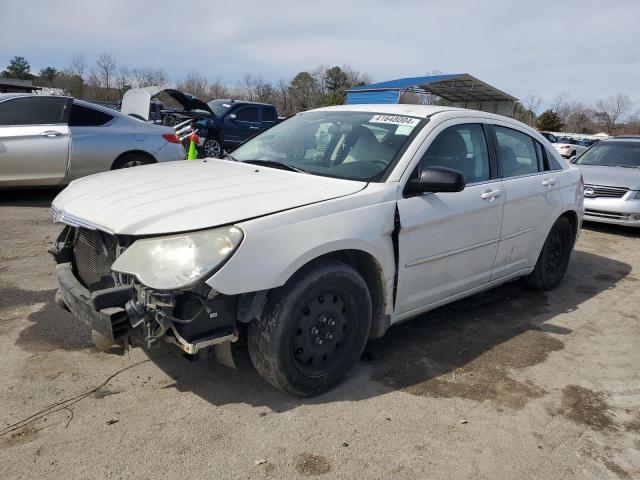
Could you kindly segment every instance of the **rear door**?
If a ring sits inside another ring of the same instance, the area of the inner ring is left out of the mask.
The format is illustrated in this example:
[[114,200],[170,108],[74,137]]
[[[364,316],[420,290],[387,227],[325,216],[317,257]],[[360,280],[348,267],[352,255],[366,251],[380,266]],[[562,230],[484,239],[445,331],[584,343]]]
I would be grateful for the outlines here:
[[235,146],[240,144],[260,131],[260,107],[256,106],[244,106],[237,109],[225,116],[224,125],[225,143]]
[[493,278],[495,279],[516,273],[534,266],[549,229],[562,210],[561,188],[564,181],[561,170],[553,170],[544,148],[538,141],[524,132],[516,129],[507,123],[492,125],[493,135],[499,160],[500,172],[506,195],[500,242],[493,271]]
[[65,97],[35,96],[25,96],[10,99],[0,103],[0,186],[39,185],[53,185],[61,183],[67,175],[69,159],[69,145],[70,137],[67,121],[71,99]]
[[468,183],[463,191],[447,193],[430,193],[398,199],[398,207],[401,227],[399,235],[399,270],[396,313],[399,319],[406,317],[489,282],[499,240],[504,200],[503,186],[497,175],[496,163],[486,141],[485,129],[481,121],[470,123],[462,123],[458,120],[445,122],[436,128],[418,152],[421,160],[410,176],[417,176],[422,167],[441,166],[452,168],[463,172]]
[[261,108],[261,117],[260,121],[261,125],[261,130],[267,129],[274,125],[277,121],[277,117],[275,108],[270,106],[266,106]]
[[114,122],[115,116],[111,114],[90,106],[73,103],[68,121],[71,136],[70,169],[70,178],[77,178],[91,174],[108,170],[112,167],[118,152],[126,147],[127,138],[133,135],[121,131],[119,137],[113,137],[114,133],[110,127]]

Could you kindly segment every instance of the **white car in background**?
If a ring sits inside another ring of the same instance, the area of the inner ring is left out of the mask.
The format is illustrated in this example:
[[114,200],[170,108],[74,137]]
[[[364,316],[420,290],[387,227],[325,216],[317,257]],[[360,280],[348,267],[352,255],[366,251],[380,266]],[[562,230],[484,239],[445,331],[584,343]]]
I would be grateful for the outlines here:
[[137,338],[149,347],[164,339],[192,355],[212,349],[223,363],[231,363],[230,344],[246,333],[251,357],[258,372],[272,385],[295,395],[317,395],[341,381],[363,352],[367,339],[380,337],[393,325],[439,306],[523,276],[532,288],[553,289],[564,277],[583,216],[582,180],[578,169],[569,166],[538,132],[513,119],[483,112],[445,107],[406,105],[346,105],[302,112],[253,137],[224,158],[144,166],[127,172],[114,171],[77,180],[53,200],[53,219],[66,225],[53,248],[59,282],[57,301],[93,329],[95,338],[124,342]]
[[560,137],[556,142],[552,144],[554,148],[558,151],[562,157],[568,159],[579,155],[586,151],[588,147],[580,141],[578,140],[565,137]]
[[67,97],[26,94],[8,94],[0,94],[0,188],[65,185],[77,178],[103,171],[166,161],[181,160],[185,158],[185,151],[172,128],[149,124],[109,108]]

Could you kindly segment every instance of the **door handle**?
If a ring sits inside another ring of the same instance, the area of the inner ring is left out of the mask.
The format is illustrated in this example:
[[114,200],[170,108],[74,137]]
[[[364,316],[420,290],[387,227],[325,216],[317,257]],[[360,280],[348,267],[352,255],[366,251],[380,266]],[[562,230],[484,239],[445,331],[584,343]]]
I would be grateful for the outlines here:
[[496,198],[500,197],[502,193],[501,190],[489,190],[482,193],[481,196],[482,199],[492,201]]
[[40,135],[48,138],[53,138],[58,137],[62,135],[62,133],[57,131],[46,131],[41,133],[40,134]]
[[261,127],[254,126],[250,126],[250,129],[258,129]]
[[546,179],[542,181],[542,186],[547,187],[548,187],[552,186],[556,184],[556,179],[552,178],[550,179]]

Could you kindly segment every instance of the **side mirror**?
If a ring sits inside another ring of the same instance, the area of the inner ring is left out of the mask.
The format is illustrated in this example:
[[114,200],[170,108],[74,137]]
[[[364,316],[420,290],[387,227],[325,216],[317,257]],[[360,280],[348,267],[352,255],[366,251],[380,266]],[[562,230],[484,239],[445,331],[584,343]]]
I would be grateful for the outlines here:
[[235,113],[231,113],[229,116],[229,119],[234,120],[238,119],[237,118],[237,115]]
[[407,186],[407,193],[414,194],[445,192],[458,192],[463,190],[466,185],[466,180],[462,172],[450,168],[434,166],[426,168],[420,171],[418,177],[411,180]]

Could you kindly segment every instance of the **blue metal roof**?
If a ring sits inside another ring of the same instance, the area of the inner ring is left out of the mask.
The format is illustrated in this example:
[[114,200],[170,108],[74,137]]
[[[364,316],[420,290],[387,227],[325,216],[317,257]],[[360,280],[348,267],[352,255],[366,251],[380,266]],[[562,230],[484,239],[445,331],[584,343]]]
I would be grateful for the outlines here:
[[399,103],[400,91],[399,89],[393,89],[389,90],[362,91],[360,92],[352,91],[348,91],[347,94],[346,104],[395,104]]
[[401,92],[410,92],[422,94],[429,93],[452,102],[457,105],[467,107],[470,103],[473,108],[487,108],[484,104],[490,103],[494,104],[493,109],[497,109],[498,104],[508,105],[512,111],[516,98],[466,73],[448,74],[403,78],[356,87],[347,90],[347,104],[372,103],[399,103]]
[[403,78],[356,87],[351,88],[347,91],[383,89],[402,89],[419,86],[463,76],[464,72],[457,74],[448,74],[428,76]]

